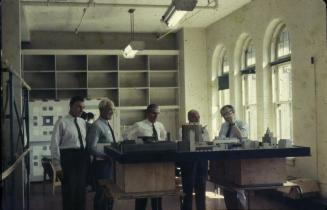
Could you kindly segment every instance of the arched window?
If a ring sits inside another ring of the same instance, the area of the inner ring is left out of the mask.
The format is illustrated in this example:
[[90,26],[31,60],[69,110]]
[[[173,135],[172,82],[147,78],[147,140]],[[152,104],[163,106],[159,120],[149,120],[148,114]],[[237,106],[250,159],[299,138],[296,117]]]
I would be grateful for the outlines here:
[[289,36],[288,31],[285,25],[280,25],[276,30],[272,40],[271,49],[272,82],[273,103],[275,112],[275,117],[276,135],[278,139],[292,139],[292,95],[291,62],[291,52]]
[[257,111],[256,88],[256,80],[255,67],[256,63],[255,56],[255,48],[252,40],[248,38],[245,42],[242,53],[241,71],[242,79],[242,102],[243,108],[244,118],[249,127],[249,138],[253,140],[253,139],[257,140]]
[[[220,78],[226,78],[223,80],[221,79],[220,82],[228,83],[229,84],[229,61],[227,56],[227,52],[228,51],[224,50],[219,59],[220,59],[220,65],[221,63],[220,70],[219,74]],[[225,85],[223,88],[221,84],[220,85],[221,88],[219,90],[219,108],[220,108],[225,105],[230,104],[230,91],[229,86]]]

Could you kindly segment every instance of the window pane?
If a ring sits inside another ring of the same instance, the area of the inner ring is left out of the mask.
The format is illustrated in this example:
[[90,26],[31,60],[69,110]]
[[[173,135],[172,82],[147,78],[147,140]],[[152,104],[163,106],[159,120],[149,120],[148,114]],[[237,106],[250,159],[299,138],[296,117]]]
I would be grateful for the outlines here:
[[224,89],[226,90],[219,91],[220,95],[220,108],[225,105],[230,104],[230,90],[228,89]]
[[243,106],[251,105],[252,104],[256,104],[256,75],[254,74],[244,74],[246,75],[242,75],[242,102]]
[[290,64],[285,64],[287,65],[282,65],[278,66],[278,80],[279,92],[278,90],[279,96],[279,102],[287,101],[291,101],[291,71]]
[[248,76],[249,75],[246,74],[242,75],[242,105],[245,106],[248,104],[248,99],[247,101],[248,97]]
[[248,89],[249,93],[248,104],[256,104],[256,74],[250,74],[248,77]]
[[286,103],[284,104],[280,104],[278,108],[276,109],[277,119],[277,138],[280,139],[292,139],[291,132],[292,134],[292,118],[291,107],[291,103]]
[[276,113],[276,121],[277,139],[292,139],[292,114],[291,105],[292,97],[291,93],[292,89],[291,76],[291,67],[290,62],[286,64],[282,64],[275,67],[273,72],[273,94]]
[[257,140],[257,114],[256,105],[251,105],[250,107],[249,105],[245,112],[245,117],[247,125],[248,123],[249,129],[249,139],[253,140]]
[[229,72],[229,63],[228,62],[226,52],[222,59],[222,73],[224,74]]
[[230,91],[231,90],[227,89],[223,91],[224,93],[224,100],[225,104],[230,104]]
[[245,67],[249,67],[250,66],[255,65],[255,49],[252,42],[250,42],[247,48],[245,53],[246,65]]
[[245,120],[249,127],[249,138],[253,140],[255,139],[256,141],[257,137],[257,119],[256,92],[256,75],[254,74],[247,74],[242,76],[242,99],[243,108],[245,115]]
[[277,51],[277,58],[283,57],[284,56],[289,55],[291,54],[290,47],[289,35],[287,30],[285,27],[280,33],[278,38]]
[[277,72],[277,67],[273,67],[272,72],[273,72],[272,77],[272,91],[273,99],[273,103],[277,103],[277,97],[278,89],[277,90],[278,87],[277,83],[278,79],[277,81],[278,73],[277,75],[278,70]]

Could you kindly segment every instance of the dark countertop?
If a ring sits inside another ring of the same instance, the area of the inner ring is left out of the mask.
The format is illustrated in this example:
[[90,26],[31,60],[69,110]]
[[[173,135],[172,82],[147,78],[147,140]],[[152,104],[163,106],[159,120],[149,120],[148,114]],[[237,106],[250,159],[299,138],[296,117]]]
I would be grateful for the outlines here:
[[105,147],[105,152],[118,162],[123,163],[136,163],[159,162],[173,162],[184,161],[207,160],[214,160],[237,159],[247,159],[270,158],[297,157],[304,156],[311,156],[310,151],[310,147],[294,146],[290,148],[282,148],[260,149],[235,149],[215,151],[198,151],[194,152],[176,151],[169,151],[163,152],[159,151],[151,152],[141,152],[129,153],[125,154],[118,150],[112,147],[109,146]]

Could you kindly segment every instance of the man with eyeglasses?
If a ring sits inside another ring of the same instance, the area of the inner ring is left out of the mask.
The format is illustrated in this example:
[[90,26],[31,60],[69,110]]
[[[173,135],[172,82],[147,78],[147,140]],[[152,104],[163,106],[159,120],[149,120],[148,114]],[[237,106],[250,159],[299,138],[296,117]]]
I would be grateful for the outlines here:
[[[134,140],[138,138],[138,137],[145,136],[152,137],[156,141],[162,141],[166,140],[167,133],[163,124],[157,121],[157,118],[160,113],[160,109],[158,105],[156,104],[149,104],[146,110],[146,119],[139,122],[137,122],[129,128],[126,132],[125,136],[127,139]],[[139,198],[135,200],[135,210],[145,210],[148,198]],[[162,210],[162,202],[160,197],[155,197],[157,198],[151,198],[151,202],[152,210]]]
[[219,134],[218,139],[222,139],[235,138],[242,140],[242,138],[247,138],[248,134],[248,129],[247,125],[243,122],[239,120],[236,119],[234,106],[230,105],[226,105],[221,108],[220,112],[225,121],[221,126]]
[[106,98],[101,100],[98,106],[100,114],[99,118],[92,124],[88,132],[86,140],[87,140],[87,147],[89,151],[94,158],[92,165],[92,169],[94,174],[95,182],[95,187],[94,206],[94,210],[112,210],[113,201],[106,198],[104,188],[99,185],[98,181],[101,179],[112,179],[112,165],[110,157],[104,153],[103,149],[105,145],[112,143],[116,143],[115,135],[113,130],[109,122],[112,118],[113,113],[114,109],[114,103],[109,99]]
[[[223,139],[236,138],[240,140],[244,139],[242,138],[247,138],[248,134],[248,129],[247,125],[243,122],[239,120],[236,119],[234,106],[230,105],[226,105],[221,108],[220,112],[225,121],[221,126],[219,134],[218,139]],[[224,189],[223,191],[226,208],[226,209],[231,210],[239,209],[238,206],[237,192]]]

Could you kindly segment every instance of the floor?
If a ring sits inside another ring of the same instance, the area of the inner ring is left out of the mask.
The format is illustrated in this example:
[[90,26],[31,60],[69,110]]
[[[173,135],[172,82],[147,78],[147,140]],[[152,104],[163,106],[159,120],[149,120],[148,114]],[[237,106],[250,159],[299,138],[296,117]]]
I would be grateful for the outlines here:
[[[44,183],[31,183],[30,199],[30,210],[62,210],[60,186],[57,189],[55,195],[52,194],[52,189],[50,183],[42,184]],[[224,200],[222,196],[214,192],[214,188],[212,184],[208,182],[207,186],[206,201],[207,206],[206,210],[224,210],[225,208]],[[179,203],[179,198],[173,197],[163,197],[163,210],[180,210]],[[134,200],[121,200],[114,203],[114,210],[134,210]],[[92,205],[93,207],[93,200],[94,192],[88,192],[87,195],[86,210],[93,210]],[[148,202],[147,210],[151,210],[150,206],[150,202]]]

